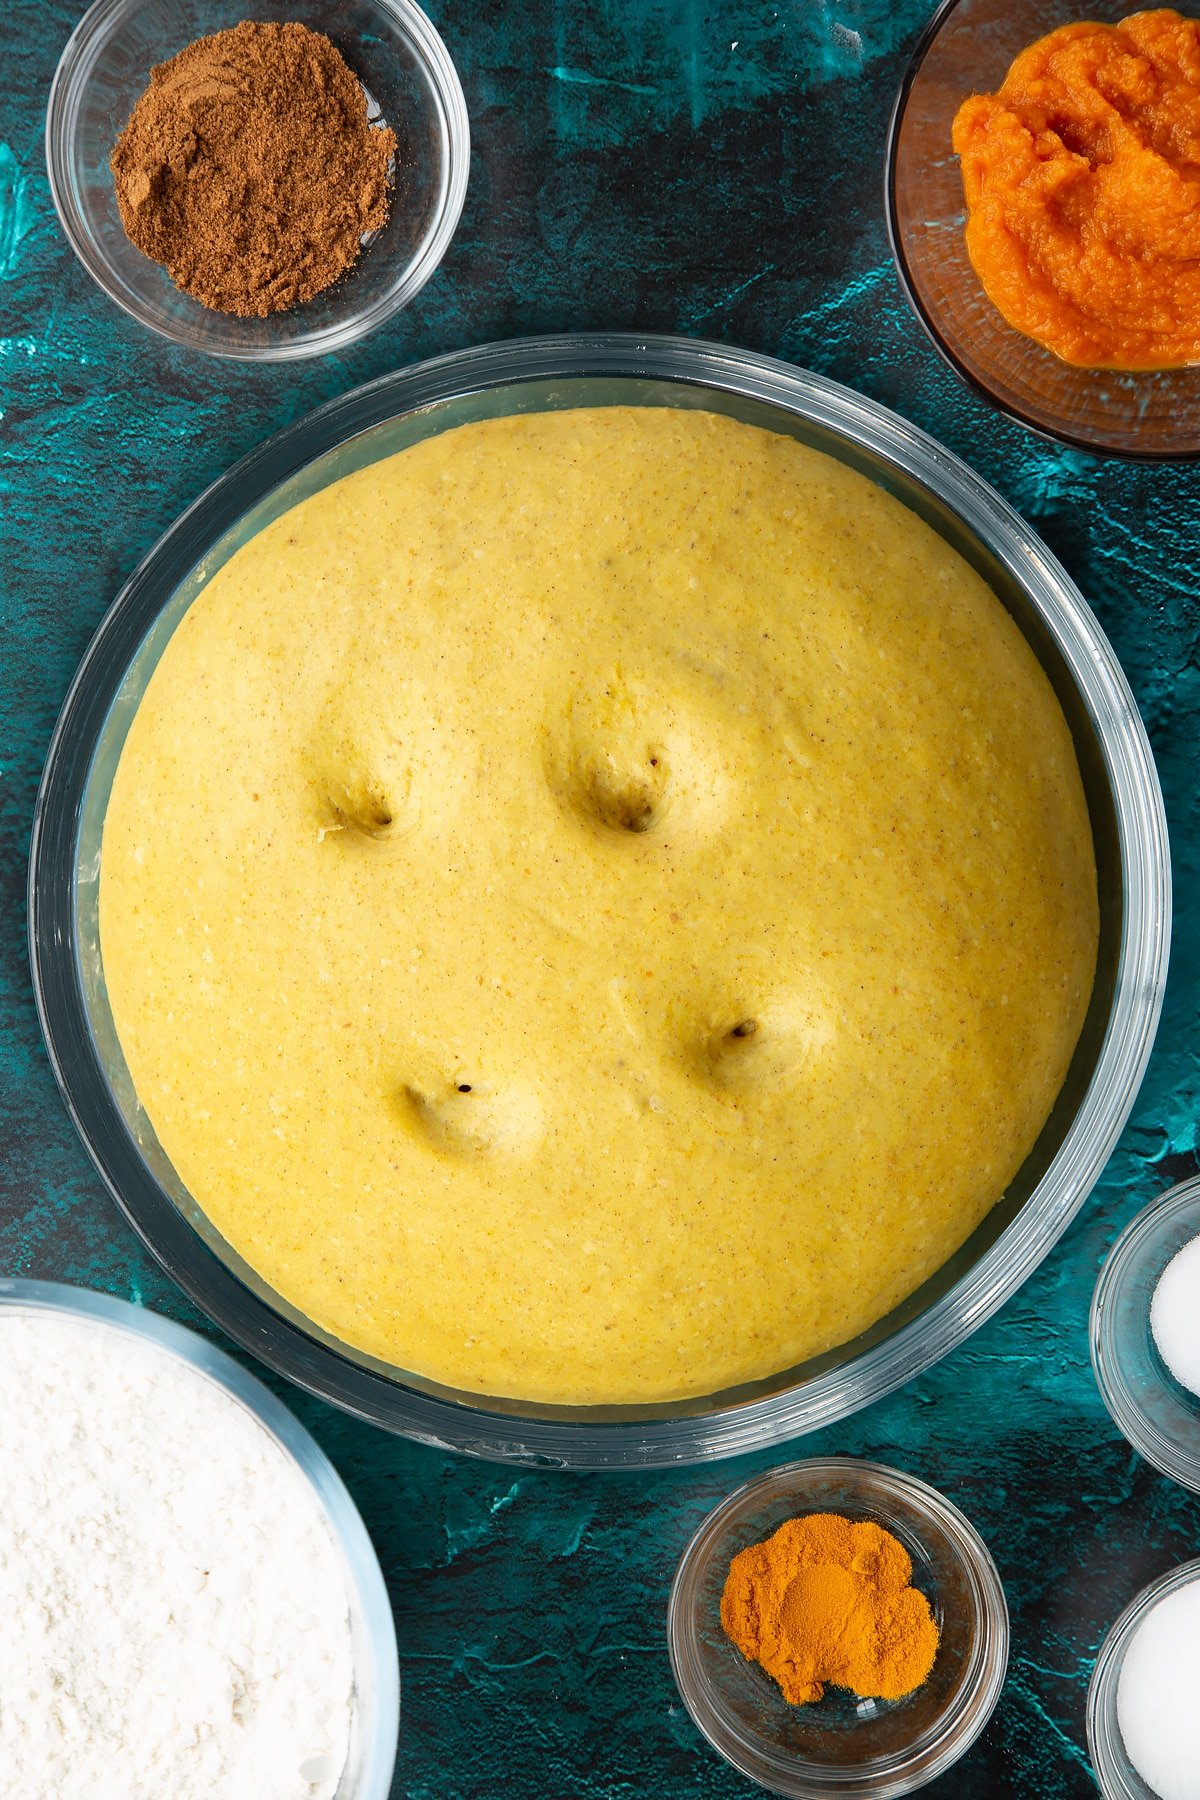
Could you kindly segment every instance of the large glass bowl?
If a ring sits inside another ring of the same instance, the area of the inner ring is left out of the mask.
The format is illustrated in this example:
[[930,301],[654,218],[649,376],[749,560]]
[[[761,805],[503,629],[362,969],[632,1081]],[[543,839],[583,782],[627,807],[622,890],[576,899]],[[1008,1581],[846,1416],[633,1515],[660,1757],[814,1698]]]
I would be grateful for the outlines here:
[[360,1514],[333,1465],[300,1422],[265,1386],[225,1353],[189,1328],[126,1301],[65,1284],[21,1279],[0,1279],[0,1312],[51,1312],[126,1334],[181,1361],[214,1384],[255,1419],[293,1465],[325,1523],[341,1563],[346,1588],[355,1679],[348,1758],[334,1800],[389,1800],[396,1756],[400,1701],[398,1653],[391,1604],[376,1554]]
[[[548,338],[472,349],[385,377],[325,406],[246,457],[183,514],[132,577],[99,628],[72,685],[50,747],[33,826],[29,925],[35,990],[54,1072],[93,1161],[134,1227],[180,1286],[230,1335],[283,1374],[350,1411],[421,1440],[498,1459],[561,1466],[664,1465],[738,1454],[842,1418],[913,1377],[976,1329],[1031,1273],[1083,1202],[1113,1149],[1145,1068],[1161,1003],[1170,926],[1170,875],[1165,819],[1151,753],[1129,689],[1108,643],[1070,579],[1016,513],[964,465],[906,422],[842,387],[758,355],[681,339],[595,335]],[[990,1216],[937,1274],[865,1335],[809,1363],[740,1389],[662,1405],[573,1409],[464,1395],[390,1367],[325,1335],[272,1291],[216,1232],[179,1182],[134,1094],[108,1008],[96,923],[101,831],[114,770],[132,717],[163,648],[190,603],[228,556],[279,514],[337,478],[463,422],[523,412],[615,403],[710,409],[792,436],[844,461],[899,496],[984,575],[1027,637],[1058,694],[1074,736],[1092,818],[1102,907],[1099,966],[1091,1007],[1062,1094],[1029,1157]]]

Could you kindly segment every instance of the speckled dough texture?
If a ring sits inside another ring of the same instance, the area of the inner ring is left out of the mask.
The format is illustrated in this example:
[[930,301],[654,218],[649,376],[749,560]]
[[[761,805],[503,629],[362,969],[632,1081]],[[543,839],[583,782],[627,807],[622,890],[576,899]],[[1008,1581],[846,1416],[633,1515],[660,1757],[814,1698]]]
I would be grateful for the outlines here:
[[689,410],[607,408],[485,422],[432,438],[307,500],[238,552],[193,606],[152,679],[126,744],[109,804],[102,855],[101,934],[110,1001],[138,1093],[182,1179],[229,1241],[279,1292],[328,1331],[397,1365],[468,1390],[570,1402],[621,1402],[710,1392],[782,1369],[857,1335],[941,1265],[994,1202],[1032,1144],[1062,1080],[1090,993],[1096,938],[1095,878],[1085,805],[1066,724],[1024,639],[977,576],[926,526],[858,474],[790,439]]

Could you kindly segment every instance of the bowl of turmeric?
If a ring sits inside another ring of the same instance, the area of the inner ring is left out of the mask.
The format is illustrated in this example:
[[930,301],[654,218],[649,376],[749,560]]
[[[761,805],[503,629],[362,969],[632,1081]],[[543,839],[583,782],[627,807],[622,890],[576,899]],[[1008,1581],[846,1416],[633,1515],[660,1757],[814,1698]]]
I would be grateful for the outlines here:
[[1200,21],[1167,8],[1131,13],[1128,1],[943,0],[916,45],[890,121],[885,180],[888,227],[901,286],[936,348],[958,374],[994,404],[1033,431],[1093,453],[1156,461],[1200,457],[1200,230],[1191,145],[1200,126]]
[[934,1780],[962,1756],[984,1728],[1001,1692],[1008,1660],[1009,1622],[1002,1585],[986,1545],[960,1511],[923,1481],[876,1463],[836,1457],[795,1462],[770,1471],[738,1488],[705,1521],[682,1556],[669,1600],[668,1637],[674,1678],[695,1725],[726,1760],[771,1792],[811,1800],[830,1795],[890,1800]]

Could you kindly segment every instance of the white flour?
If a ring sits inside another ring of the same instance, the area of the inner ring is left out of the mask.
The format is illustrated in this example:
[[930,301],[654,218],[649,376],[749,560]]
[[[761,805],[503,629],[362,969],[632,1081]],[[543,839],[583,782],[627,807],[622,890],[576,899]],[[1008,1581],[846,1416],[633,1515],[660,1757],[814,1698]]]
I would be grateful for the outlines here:
[[353,1680],[348,1605],[340,1562],[318,1507],[298,1471],[248,1412],[197,1371],[121,1330],[48,1312],[0,1309],[0,1792],[5,1800],[332,1800],[347,1756]]

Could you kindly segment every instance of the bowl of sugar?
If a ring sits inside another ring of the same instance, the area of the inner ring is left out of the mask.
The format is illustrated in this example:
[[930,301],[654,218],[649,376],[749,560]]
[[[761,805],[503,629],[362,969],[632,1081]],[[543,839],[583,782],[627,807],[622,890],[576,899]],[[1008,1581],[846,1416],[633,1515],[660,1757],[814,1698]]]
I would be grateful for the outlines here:
[[1126,1439],[1156,1468],[1192,1491],[1200,1493],[1200,1176],[1172,1188],[1138,1215],[1120,1235],[1105,1262],[1096,1286],[1091,1313],[1091,1354],[1098,1387],[1112,1418]]
[[1193,1560],[1160,1577],[1134,1598],[1118,1618],[1101,1647],[1089,1685],[1087,1700],[1087,1736],[1093,1769],[1105,1800],[1194,1800],[1200,1766],[1200,1714],[1194,1700],[1200,1688],[1200,1560]]

